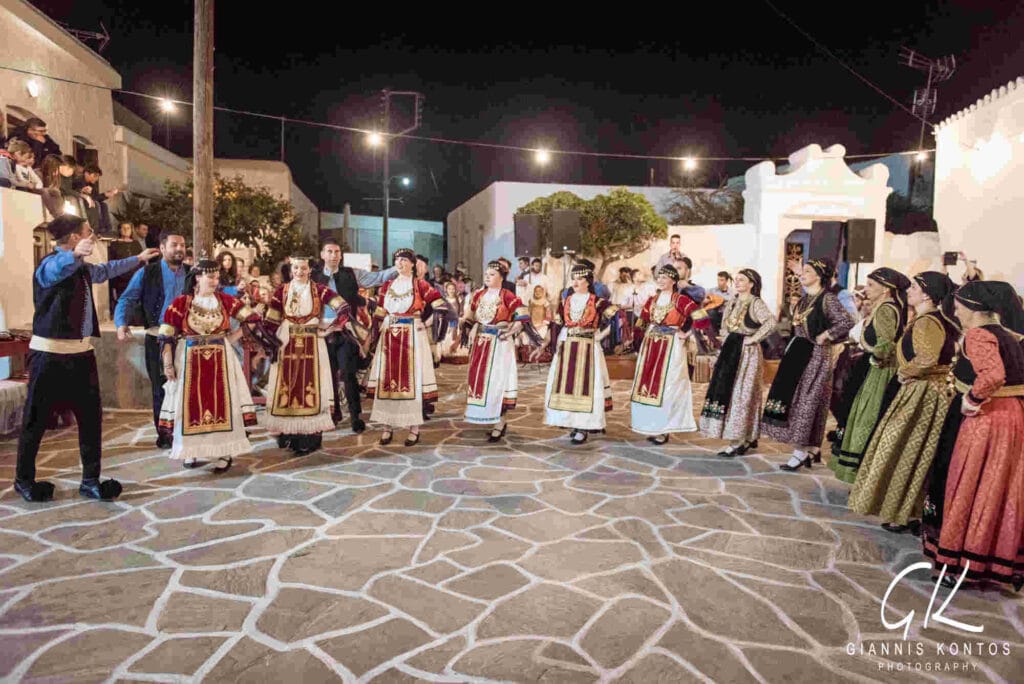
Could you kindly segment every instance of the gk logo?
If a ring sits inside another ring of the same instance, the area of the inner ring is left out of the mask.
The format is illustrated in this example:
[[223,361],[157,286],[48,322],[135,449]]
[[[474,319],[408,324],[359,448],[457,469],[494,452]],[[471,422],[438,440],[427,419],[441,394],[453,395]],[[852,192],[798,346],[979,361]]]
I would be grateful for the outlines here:
[[[923,628],[927,628],[930,616],[934,621],[960,630],[973,633],[983,633],[984,627],[966,624],[943,615],[960,586],[969,569],[969,560],[955,586],[937,611],[931,612],[947,567],[944,563],[928,605],[923,624]],[[890,595],[898,583],[907,575],[917,570],[929,570],[933,565],[928,562],[920,562],[907,567],[896,576],[890,584],[883,598],[880,611],[882,623],[888,630],[894,630],[903,627],[903,639],[906,640],[915,614],[912,610],[900,620],[890,623],[886,617],[886,606]]]

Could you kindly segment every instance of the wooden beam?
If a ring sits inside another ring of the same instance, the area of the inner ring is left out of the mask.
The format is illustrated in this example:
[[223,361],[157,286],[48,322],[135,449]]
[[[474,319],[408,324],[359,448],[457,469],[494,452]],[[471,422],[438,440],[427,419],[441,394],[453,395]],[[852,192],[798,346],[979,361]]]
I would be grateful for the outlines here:
[[194,43],[193,58],[194,62],[193,91],[194,103],[193,122],[193,249],[197,257],[205,251],[209,258],[214,258],[213,215],[214,204],[213,187],[213,104],[214,0],[194,0]]

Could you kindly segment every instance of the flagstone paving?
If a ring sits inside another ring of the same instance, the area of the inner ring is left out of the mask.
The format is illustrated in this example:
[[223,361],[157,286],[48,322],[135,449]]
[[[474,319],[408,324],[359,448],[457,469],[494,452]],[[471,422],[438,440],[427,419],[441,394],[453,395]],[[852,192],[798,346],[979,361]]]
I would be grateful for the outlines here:
[[[206,468],[186,471],[153,446],[154,434],[144,413],[108,413],[105,418],[105,475],[121,479],[126,491],[118,502],[96,503],[77,497],[77,443],[73,429],[47,433],[38,472],[58,485],[54,503],[29,505],[11,492],[16,442],[0,442],[0,679],[15,681],[580,681],[1018,681],[1024,668],[1024,598],[1004,590],[957,593],[945,616],[986,628],[971,635],[944,624],[922,628],[933,586],[920,571],[900,584],[889,599],[890,621],[915,610],[908,641],[924,651],[895,651],[902,635],[882,626],[881,599],[896,573],[922,559],[918,538],[884,532],[875,521],[845,509],[848,488],[821,466],[795,475],[777,470],[787,455],[768,442],[751,455],[730,460],[715,456],[723,444],[691,433],[658,448],[628,430],[628,381],[616,381],[608,434],[573,447],[565,431],[543,426],[543,371],[534,367],[521,373],[520,405],[502,442],[489,445],[483,429],[460,422],[463,368],[443,366],[438,381],[446,392],[418,447],[379,446],[374,432],[357,436],[344,429],[325,435],[323,450],[300,458],[281,450],[263,430],[253,432],[254,450],[222,476]],[[983,641],[985,654],[938,653],[937,644]]]

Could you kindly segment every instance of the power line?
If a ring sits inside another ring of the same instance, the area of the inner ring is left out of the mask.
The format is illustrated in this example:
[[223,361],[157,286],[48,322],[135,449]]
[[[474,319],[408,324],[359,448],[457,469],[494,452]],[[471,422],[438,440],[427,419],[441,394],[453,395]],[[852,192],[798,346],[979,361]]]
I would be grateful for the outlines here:
[[[750,156],[650,155],[557,149],[544,149],[546,153],[558,155],[657,161],[682,161],[686,160],[718,162],[731,162],[788,161],[788,156]],[[367,135],[380,132],[369,129],[225,107],[213,106],[216,111],[287,123]],[[173,99],[125,89],[114,88],[40,73],[8,66],[0,66],[1,69],[76,85],[80,85],[159,102],[168,102],[190,108],[194,105],[189,101]],[[405,134],[392,134],[388,137],[428,142],[517,152],[536,153],[541,150],[532,147],[432,136]],[[860,159],[899,155],[918,154],[922,152],[934,152],[932,148],[844,155],[848,159]]]
[[798,25],[789,16],[784,13],[769,0],[763,0],[769,7],[796,30],[816,46],[820,50],[833,59],[854,76],[901,109],[924,124],[931,124],[928,120],[906,106],[901,102],[887,93],[881,88],[846,63],[813,36]]

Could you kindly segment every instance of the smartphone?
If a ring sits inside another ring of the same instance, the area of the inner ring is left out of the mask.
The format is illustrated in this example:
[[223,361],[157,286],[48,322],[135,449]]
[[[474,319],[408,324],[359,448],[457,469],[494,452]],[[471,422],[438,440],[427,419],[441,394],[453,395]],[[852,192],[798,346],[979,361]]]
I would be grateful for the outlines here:
[[956,265],[959,257],[958,252],[945,252],[943,256],[943,265]]

